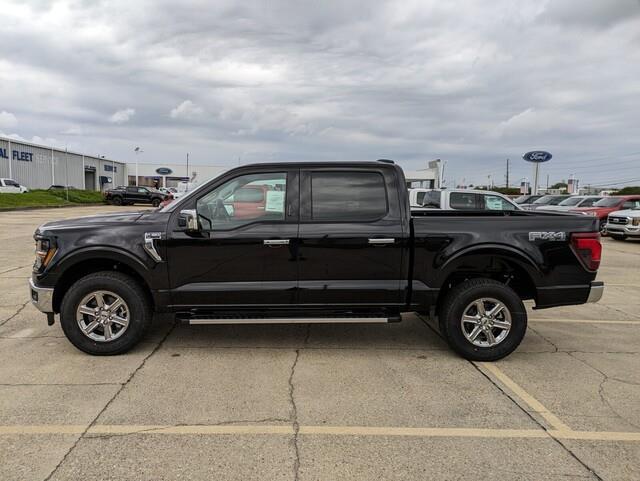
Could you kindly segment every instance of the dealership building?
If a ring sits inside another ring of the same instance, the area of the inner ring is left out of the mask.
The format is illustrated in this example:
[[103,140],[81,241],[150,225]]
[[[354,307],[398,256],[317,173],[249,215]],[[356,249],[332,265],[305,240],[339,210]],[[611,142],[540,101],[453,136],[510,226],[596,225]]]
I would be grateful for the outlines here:
[[0,137],[0,178],[10,178],[30,189],[46,189],[53,185],[63,185],[88,190],[101,190],[125,184],[125,164],[117,161],[99,156],[89,155],[12,139],[5,137]]
[[[136,185],[154,187],[175,187],[181,182],[187,181],[197,183],[202,183],[217,176],[231,167],[181,163],[124,163],[100,156],[79,153],[0,136],[0,177],[12,179],[30,189],[46,189],[53,185],[68,186],[88,190],[104,190],[120,185]],[[407,187],[439,188],[440,184],[440,160],[428,162],[427,168],[406,172]]]

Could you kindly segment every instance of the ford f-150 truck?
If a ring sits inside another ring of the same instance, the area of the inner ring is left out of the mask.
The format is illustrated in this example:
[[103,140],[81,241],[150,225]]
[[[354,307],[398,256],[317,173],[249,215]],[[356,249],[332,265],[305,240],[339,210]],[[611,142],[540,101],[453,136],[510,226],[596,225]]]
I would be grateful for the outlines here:
[[[434,210],[411,213],[403,170],[390,161],[334,163],[277,163],[242,166],[224,173],[161,209],[143,212],[121,213],[49,222],[35,230],[36,258],[30,283],[31,300],[53,322],[57,313],[65,334],[77,348],[94,355],[119,354],[133,347],[149,328],[154,312],[170,312],[188,324],[363,322],[400,322],[402,313],[414,311],[437,318],[442,335],[457,352],[471,360],[497,360],[517,348],[527,329],[527,314],[522,300],[532,299],[537,309],[597,301],[602,295],[604,284],[595,280],[601,254],[597,220],[591,217],[515,210],[453,211]],[[264,192],[258,209],[247,188]],[[250,201],[253,209],[243,209],[242,200]]]

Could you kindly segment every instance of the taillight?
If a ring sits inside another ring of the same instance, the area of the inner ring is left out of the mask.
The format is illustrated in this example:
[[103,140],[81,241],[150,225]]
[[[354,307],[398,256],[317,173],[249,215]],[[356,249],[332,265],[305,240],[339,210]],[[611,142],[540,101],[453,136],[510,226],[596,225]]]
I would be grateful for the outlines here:
[[575,233],[571,234],[571,244],[578,257],[586,268],[591,271],[596,271],[599,267],[601,260],[602,246],[600,242],[600,233],[592,232],[590,233]]

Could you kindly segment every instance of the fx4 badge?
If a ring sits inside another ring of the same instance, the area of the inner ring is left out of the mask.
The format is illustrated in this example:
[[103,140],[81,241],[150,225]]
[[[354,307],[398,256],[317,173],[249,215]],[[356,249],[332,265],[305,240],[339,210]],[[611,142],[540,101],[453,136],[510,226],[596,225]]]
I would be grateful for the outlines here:
[[566,232],[529,232],[529,241],[543,240],[548,241],[562,241],[566,240]]

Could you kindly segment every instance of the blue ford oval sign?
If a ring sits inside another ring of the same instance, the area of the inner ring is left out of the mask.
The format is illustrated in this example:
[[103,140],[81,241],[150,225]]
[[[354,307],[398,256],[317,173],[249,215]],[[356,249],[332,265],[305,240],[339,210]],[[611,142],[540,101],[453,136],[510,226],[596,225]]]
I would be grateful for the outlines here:
[[524,154],[523,157],[524,160],[531,162],[539,163],[548,161],[552,158],[552,154],[548,152],[544,151],[532,151]]
[[156,173],[160,175],[168,175],[172,174],[172,170],[169,168],[165,168],[161,167],[156,169]]

